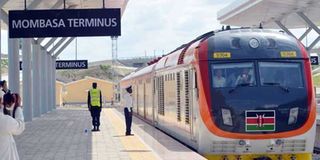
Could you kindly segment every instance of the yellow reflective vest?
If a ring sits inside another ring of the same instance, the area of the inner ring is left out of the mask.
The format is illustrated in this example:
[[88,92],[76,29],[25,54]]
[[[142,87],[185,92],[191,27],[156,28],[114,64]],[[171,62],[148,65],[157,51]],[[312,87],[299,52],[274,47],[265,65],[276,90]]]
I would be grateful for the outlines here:
[[100,95],[101,91],[98,89],[90,89],[90,102],[91,106],[96,106],[101,107],[100,100]]

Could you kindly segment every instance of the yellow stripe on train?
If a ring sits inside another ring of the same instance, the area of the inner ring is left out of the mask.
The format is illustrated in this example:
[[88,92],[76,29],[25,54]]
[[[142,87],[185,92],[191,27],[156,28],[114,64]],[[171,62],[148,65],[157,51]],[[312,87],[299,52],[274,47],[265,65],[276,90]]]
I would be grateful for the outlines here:
[[254,154],[236,155],[203,155],[209,160],[252,160],[256,158],[260,158],[267,157],[271,159],[272,160],[312,160],[312,153],[298,153],[296,154]]

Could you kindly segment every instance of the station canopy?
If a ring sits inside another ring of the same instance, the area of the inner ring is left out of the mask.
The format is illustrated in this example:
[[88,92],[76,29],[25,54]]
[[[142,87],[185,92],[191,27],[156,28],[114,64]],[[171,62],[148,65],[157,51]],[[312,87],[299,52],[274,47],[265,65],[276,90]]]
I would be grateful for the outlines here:
[[[27,4],[26,5],[28,10],[47,9],[63,9],[64,7],[64,0],[26,0]],[[94,9],[103,8],[103,0],[65,0],[65,8],[68,9],[90,9],[90,8]],[[24,10],[25,6],[24,0],[0,0],[0,8],[2,8],[2,17],[5,19],[5,15],[3,15],[4,14],[8,14],[9,9],[10,10]],[[121,10],[121,16],[122,16],[129,0],[104,0],[105,4],[105,8],[120,8]],[[7,28],[7,26],[2,24],[2,28]]]
[[274,22],[279,21],[288,28],[292,29],[299,28],[305,28],[309,26],[306,23],[301,17],[297,15],[298,12],[302,12],[316,25],[320,25],[320,0],[236,0],[226,7],[219,11],[217,16],[219,21],[223,24],[235,26],[247,27],[258,26],[262,24],[264,28],[277,29],[280,27]]

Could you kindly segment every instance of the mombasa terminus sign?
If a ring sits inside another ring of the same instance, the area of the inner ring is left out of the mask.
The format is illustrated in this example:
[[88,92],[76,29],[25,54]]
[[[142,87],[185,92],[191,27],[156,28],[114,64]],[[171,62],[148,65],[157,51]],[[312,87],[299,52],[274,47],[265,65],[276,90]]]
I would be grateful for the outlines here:
[[21,10],[9,11],[9,38],[19,38],[42,37],[62,37],[85,36],[121,36],[121,14],[120,9],[68,9],[66,10]]

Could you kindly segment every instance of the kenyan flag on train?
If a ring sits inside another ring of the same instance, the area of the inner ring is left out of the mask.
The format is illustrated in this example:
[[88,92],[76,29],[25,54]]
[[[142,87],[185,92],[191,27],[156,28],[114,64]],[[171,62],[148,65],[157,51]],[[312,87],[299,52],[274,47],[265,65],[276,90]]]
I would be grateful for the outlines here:
[[246,118],[245,116],[246,122],[246,132],[252,132],[269,131],[275,131],[275,120],[276,122],[275,115],[275,111],[273,110],[249,110],[251,111],[246,111]]

